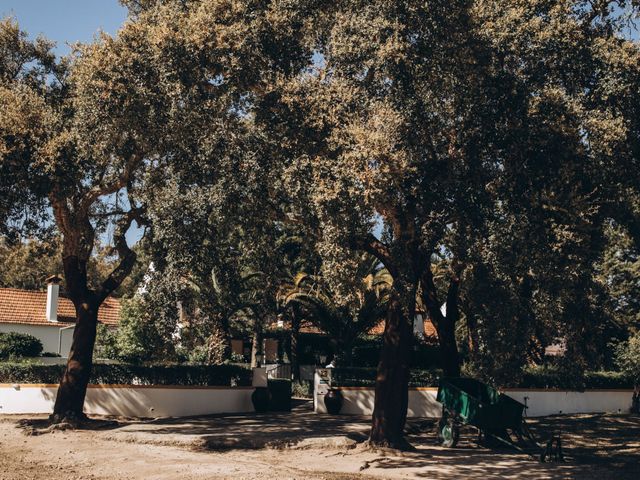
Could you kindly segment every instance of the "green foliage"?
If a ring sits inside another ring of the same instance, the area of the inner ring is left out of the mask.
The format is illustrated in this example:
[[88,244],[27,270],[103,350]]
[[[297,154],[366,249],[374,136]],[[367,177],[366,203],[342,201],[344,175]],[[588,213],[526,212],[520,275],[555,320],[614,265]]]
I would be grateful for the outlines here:
[[313,382],[308,380],[301,380],[297,381],[292,381],[292,397],[296,398],[311,399],[313,398]]
[[0,239],[0,265],[4,265],[0,272],[0,286],[5,287],[32,290],[40,290],[46,287],[45,278],[62,272],[61,245],[56,237],[49,239],[38,240],[34,239],[24,242],[19,242],[14,245],[8,245]]
[[[200,366],[190,365],[150,365],[146,366],[118,364],[96,364],[93,368],[90,383],[100,384],[175,385],[226,386],[251,386],[251,370],[246,367],[235,365]],[[0,383],[58,383],[65,369],[65,365],[40,365],[32,364],[0,363]]]
[[620,326],[633,331],[640,328],[640,272],[640,246],[635,244],[632,237],[624,229],[617,226],[612,226],[606,230],[607,238],[607,244],[602,258],[597,267],[598,278],[607,292],[606,305],[611,311],[613,317]]
[[620,344],[617,349],[616,354],[616,358],[618,366],[622,372],[630,378],[636,385],[640,385],[640,332],[639,332],[629,338],[629,340]]
[[[578,378],[574,378],[556,368],[529,368],[517,382],[498,384],[499,387],[566,389],[571,390],[633,388],[633,378],[625,372],[607,371],[588,371]],[[375,386],[376,369],[370,368],[337,368],[331,370],[333,386]],[[437,387],[442,373],[440,369],[422,370],[411,369],[409,385],[413,387]]]
[[576,377],[571,373],[560,368],[548,367],[534,367],[526,369],[520,381],[516,384],[505,386],[510,386],[528,388],[547,388],[579,390],[588,389],[602,389],[633,388],[633,382],[631,378],[626,372],[610,371],[586,371],[580,376]]
[[388,299],[388,292],[392,282],[390,275],[373,256],[366,255],[361,257],[352,280],[353,288],[349,295],[353,298],[348,302],[339,292],[333,291],[323,277],[300,272],[281,286],[278,297],[283,306],[291,306],[295,304],[316,327],[328,334],[334,346],[334,357],[338,362],[348,365],[353,364],[353,350],[354,344],[360,335],[364,335],[370,329],[383,320]]
[[42,353],[43,347],[39,339],[31,335],[20,333],[11,332],[7,333],[0,333],[0,359],[27,357],[37,357]]
[[231,363],[245,363],[246,359],[244,355],[239,353],[233,352],[232,351],[230,358]]
[[[331,382],[332,386],[342,387],[353,386],[374,386],[376,378],[377,372],[375,368],[346,367],[331,369],[332,378]],[[424,370],[410,369],[409,387],[416,387],[437,386],[439,378],[442,376],[442,370],[438,369]]]
[[[100,328],[97,343],[105,358],[110,358],[132,363],[139,363],[153,360],[164,361],[169,361],[176,358],[173,340],[171,335],[175,328],[176,316],[171,320],[161,315],[162,309],[153,307],[156,301],[162,302],[161,298],[148,295],[143,295],[123,300],[119,324],[116,331]],[[168,307],[172,310],[168,315],[175,314],[175,308]],[[167,309],[166,300],[163,308]]]

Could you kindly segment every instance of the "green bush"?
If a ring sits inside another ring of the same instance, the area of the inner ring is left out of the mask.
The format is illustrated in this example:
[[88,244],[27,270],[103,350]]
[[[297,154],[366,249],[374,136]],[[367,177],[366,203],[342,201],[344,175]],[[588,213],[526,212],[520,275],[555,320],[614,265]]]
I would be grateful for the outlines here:
[[43,347],[39,339],[31,335],[13,332],[7,333],[0,333],[0,359],[28,357],[34,357],[38,356],[42,353]]
[[300,380],[292,382],[292,396],[296,398],[313,399],[313,382],[306,380]]
[[616,363],[622,372],[632,380],[635,385],[640,385],[640,333],[636,333],[634,336],[630,337],[628,341],[621,343],[616,350]]
[[[332,369],[332,385],[340,387],[363,386],[374,386],[377,372],[375,368],[371,368],[350,367],[348,368],[340,368]],[[420,387],[437,386],[439,379],[443,372],[439,369],[425,370],[417,370],[415,369],[410,371],[409,387]]]
[[[586,372],[581,378],[568,378],[560,369],[538,367],[526,369],[517,387],[522,388],[539,388],[580,390],[585,389],[611,389],[632,388],[634,384],[633,378],[628,372],[601,371]],[[332,385],[338,387],[365,386],[375,386],[376,369],[370,368],[337,368],[332,370]],[[442,373],[440,369],[420,370],[410,370],[409,387],[437,387]]]
[[[251,386],[251,369],[236,365],[220,365],[212,366],[190,365],[153,365],[149,366],[114,364],[97,364],[93,366],[90,384],[128,384],[151,385],[187,385],[210,386]],[[44,365],[9,363],[0,363],[0,383],[58,383],[64,371],[65,365]]]
[[525,370],[521,380],[517,386],[521,388],[542,388],[565,389],[579,390],[588,389],[607,389],[632,388],[633,384],[632,378],[626,372],[606,371],[589,371],[584,373],[582,377],[570,376],[557,367],[532,367]]

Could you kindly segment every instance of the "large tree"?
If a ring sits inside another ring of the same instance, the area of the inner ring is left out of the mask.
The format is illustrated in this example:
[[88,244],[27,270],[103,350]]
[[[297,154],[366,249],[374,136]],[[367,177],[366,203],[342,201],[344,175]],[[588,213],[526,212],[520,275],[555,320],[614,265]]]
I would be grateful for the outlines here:
[[[319,225],[328,268],[344,269],[347,248],[368,252],[385,266],[393,280],[376,385],[376,396],[370,443],[405,447],[403,430],[407,412],[409,355],[419,282],[443,343],[452,341],[440,311],[443,302],[435,296],[430,276],[432,254],[442,248],[442,240],[453,228],[462,237],[484,211],[485,184],[490,173],[483,165],[489,129],[480,128],[488,116],[486,67],[477,60],[479,47],[473,42],[473,27],[466,3],[434,2],[353,2],[341,2],[327,12],[317,48],[321,57],[316,70],[283,87],[282,102],[284,112],[279,117],[290,121],[290,148],[298,158],[289,173],[292,186],[300,182],[303,174],[308,181],[306,191]],[[447,318],[455,316],[460,258],[456,260],[452,274]],[[384,236],[374,236],[379,223],[384,226]],[[458,372],[457,358],[450,374]]]
[[[326,256],[342,263],[346,246],[375,254],[395,279],[378,372],[371,443],[402,446],[407,402],[408,355],[416,293],[420,293],[438,332],[446,373],[455,376],[461,371],[454,330],[460,314],[461,281],[470,280],[466,316],[490,346],[494,336],[503,346],[527,343],[536,330],[537,308],[547,298],[559,297],[561,334],[568,340],[570,358],[585,358],[594,343],[591,325],[599,322],[592,279],[606,221],[610,217],[637,229],[637,215],[627,201],[629,192],[637,188],[637,172],[638,132],[638,46],[618,35],[620,25],[607,7],[616,2],[377,2],[345,1],[333,4],[312,27],[317,39],[316,68],[282,86],[280,122],[288,140],[282,145],[295,159],[287,174],[293,189],[304,192],[314,208],[301,207],[318,221]],[[444,296],[433,279],[433,259],[445,257],[451,270]],[[378,223],[384,224],[385,237],[374,236]]]
[[[133,222],[143,223],[144,209],[139,200],[146,171],[152,166],[154,125],[149,123],[152,111],[157,114],[162,108],[155,91],[144,88],[160,84],[143,64],[135,61],[139,46],[133,40],[138,32],[133,27],[122,33],[118,41],[106,36],[94,44],[80,47],[73,56],[57,61],[50,50],[51,46],[40,39],[31,43],[15,22],[9,18],[0,24],[3,58],[0,103],[3,112],[0,129],[0,159],[3,170],[12,174],[1,179],[21,186],[26,196],[21,201],[30,202],[29,197],[37,198],[30,205],[44,205],[48,208],[62,237],[62,259],[66,293],[75,306],[77,320],[66,370],[60,384],[54,410],[54,419],[82,418],[85,393],[91,371],[98,311],[104,299],[115,291],[131,271],[136,261],[136,254],[127,243],[125,235]],[[105,224],[113,225],[110,255],[116,259],[113,270],[94,284],[89,282],[88,269],[100,230]]]

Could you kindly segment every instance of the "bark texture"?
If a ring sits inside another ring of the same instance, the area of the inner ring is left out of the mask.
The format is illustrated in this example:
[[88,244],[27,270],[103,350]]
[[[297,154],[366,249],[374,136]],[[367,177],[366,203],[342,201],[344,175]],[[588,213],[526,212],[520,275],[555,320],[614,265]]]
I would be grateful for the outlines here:
[[133,209],[121,216],[117,223],[114,235],[114,250],[121,260],[98,288],[92,289],[88,285],[87,267],[94,243],[95,231],[90,221],[88,209],[82,206],[73,208],[64,200],[52,195],[51,202],[57,224],[63,234],[63,263],[66,293],[75,306],[76,320],[72,343],[65,371],[60,381],[53,413],[51,420],[55,423],[68,420],[75,421],[84,419],[83,407],[93,363],[93,353],[96,337],[99,307],[104,301],[122,282],[131,271],[136,261],[136,254],[127,245],[125,235],[133,220],[139,218],[140,211]]
[[93,360],[93,353],[96,336],[99,304],[93,299],[87,299],[83,301],[74,301],[77,318],[76,326],[74,331],[72,344],[66,368],[60,383],[54,407],[54,419],[60,421],[67,419],[84,419],[83,408],[87,388],[91,375]]
[[300,328],[301,317],[297,311],[296,305],[292,305],[290,309],[291,321],[290,353],[290,358],[292,377],[293,380],[300,380],[300,368],[298,354],[298,347]]
[[404,438],[404,429],[406,421],[408,404],[409,358],[412,336],[412,331],[407,317],[398,298],[394,296],[390,302],[386,320],[380,360],[377,371],[375,394],[375,401],[369,443],[378,446],[387,446],[393,448],[405,449],[410,447]]
[[426,306],[431,320],[437,332],[443,370],[445,376],[450,377],[459,377],[461,373],[461,360],[455,335],[456,325],[459,318],[459,309],[458,305],[459,287],[460,281],[459,274],[455,273],[452,276],[447,293],[446,306],[446,315],[441,312],[441,303],[438,298],[436,289],[430,269],[425,269],[422,275],[421,280],[423,302]]

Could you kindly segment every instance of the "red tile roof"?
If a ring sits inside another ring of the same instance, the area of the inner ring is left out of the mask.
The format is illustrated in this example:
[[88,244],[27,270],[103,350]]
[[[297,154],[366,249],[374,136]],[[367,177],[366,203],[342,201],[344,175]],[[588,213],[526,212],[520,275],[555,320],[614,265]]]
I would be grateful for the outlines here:
[[[46,318],[46,306],[47,292],[26,290],[10,288],[0,288],[0,323],[54,326],[60,323],[75,323],[76,319],[74,304],[67,298],[60,296],[58,304],[57,315],[58,322],[49,322]],[[120,310],[120,303],[117,298],[108,297],[101,306],[98,313],[98,321],[106,325],[118,325]]]
[[[301,333],[323,334],[324,332],[318,328],[311,322],[307,320],[303,320],[300,329]],[[437,338],[437,332],[432,322],[427,317],[424,321],[424,336],[428,338]],[[370,335],[383,335],[386,321],[382,320],[367,332]],[[289,330],[291,327],[290,321],[285,321],[282,328]],[[272,322],[269,326],[270,331],[278,329],[276,322]]]
[[[435,328],[432,322],[427,317],[423,323],[424,336],[428,338],[432,337],[437,339],[437,333]],[[367,332],[371,335],[380,335],[384,333],[385,323],[386,322],[382,321],[381,322]]]

